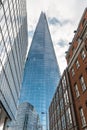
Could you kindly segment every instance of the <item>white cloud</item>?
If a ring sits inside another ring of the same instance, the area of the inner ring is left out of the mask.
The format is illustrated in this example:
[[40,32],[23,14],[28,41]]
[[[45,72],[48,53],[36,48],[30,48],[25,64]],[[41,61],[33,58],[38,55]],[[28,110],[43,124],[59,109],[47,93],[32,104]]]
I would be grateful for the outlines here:
[[[59,65],[61,72],[61,74],[66,66],[65,53],[69,47],[68,42],[71,42],[74,34],[73,31],[76,30],[78,24],[80,20],[84,10],[87,5],[87,0],[55,0],[27,0],[27,9],[28,15],[27,13],[28,19],[28,29],[30,32],[34,31],[40,15],[41,11],[44,11],[46,13],[47,17],[47,19],[50,18],[55,18],[62,23],[62,26],[61,26],[58,24],[55,25],[55,26],[49,23],[49,26],[53,43]],[[62,47],[58,45],[58,41],[59,43],[60,41],[61,40],[66,42],[66,45]],[[29,45],[31,41],[31,37],[29,37]],[[65,21],[65,25],[64,23]]]

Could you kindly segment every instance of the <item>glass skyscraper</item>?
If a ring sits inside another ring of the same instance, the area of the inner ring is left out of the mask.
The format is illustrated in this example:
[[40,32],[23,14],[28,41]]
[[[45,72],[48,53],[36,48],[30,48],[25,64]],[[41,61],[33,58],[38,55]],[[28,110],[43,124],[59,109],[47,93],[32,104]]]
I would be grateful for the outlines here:
[[[0,0],[0,130],[2,128],[3,130],[4,123],[8,118],[12,120],[13,119],[15,119],[15,114],[17,109],[17,105],[20,91],[20,86],[22,81],[23,71],[25,63],[26,58],[27,46],[28,42],[27,33],[27,22],[26,5],[26,1],[24,0]],[[2,122],[2,126],[1,125],[1,121]]]
[[24,76],[22,86],[21,92],[20,103],[24,101],[26,101],[30,102],[34,106],[36,110],[39,114],[44,130],[46,130],[46,122],[48,117],[47,116],[48,107],[49,107],[51,101],[56,88],[58,84],[58,82],[60,78],[60,73],[57,61],[56,59],[54,50],[53,45],[50,34],[49,30],[48,25],[45,14],[42,12],[40,16],[40,18],[35,31],[30,49],[27,59],[24,72]]
[[[11,130],[34,130],[38,130],[39,122],[39,118],[37,113],[34,108],[30,103],[24,102],[18,106],[17,114],[16,121],[14,122],[12,122],[12,125],[10,122],[10,128]],[[11,128],[11,126],[13,126],[15,127],[12,127],[12,129]]]

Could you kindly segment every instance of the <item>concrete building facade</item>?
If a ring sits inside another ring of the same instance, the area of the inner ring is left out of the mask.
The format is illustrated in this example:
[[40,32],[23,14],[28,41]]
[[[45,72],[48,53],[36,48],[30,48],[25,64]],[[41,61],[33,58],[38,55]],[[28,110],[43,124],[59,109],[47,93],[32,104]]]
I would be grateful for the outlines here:
[[17,104],[20,93],[20,87],[22,80],[24,66],[26,58],[26,54],[28,41],[27,34],[27,22],[26,5],[26,1],[24,0],[0,0],[0,120],[0,126],[3,130],[3,128],[7,119],[9,118],[10,120],[15,119],[15,115],[17,108]]
[[71,84],[71,88],[73,99],[75,111],[77,124],[78,126],[78,130],[87,130],[87,8],[86,8],[83,15],[81,19],[75,35],[72,41],[69,49],[66,56],[68,66],[68,70]]

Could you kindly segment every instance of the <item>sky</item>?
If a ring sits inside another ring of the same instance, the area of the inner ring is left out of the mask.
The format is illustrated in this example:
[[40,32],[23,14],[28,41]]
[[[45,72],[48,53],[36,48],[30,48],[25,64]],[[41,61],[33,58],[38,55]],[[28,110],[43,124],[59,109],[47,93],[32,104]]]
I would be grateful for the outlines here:
[[27,11],[28,29],[28,35],[29,47],[30,47],[33,35],[38,21],[40,16],[41,11],[45,12],[47,19],[51,35],[51,36],[53,43],[57,60],[59,65],[61,74],[62,74],[64,69],[65,69],[67,65],[65,57],[65,52],[68,50],[69,46],[69,42],[71,42],[73,38],[74,34],[74,30],[76,30],[80,21],[82,15],[84,11],[87,6],[87,0],[27,0]]

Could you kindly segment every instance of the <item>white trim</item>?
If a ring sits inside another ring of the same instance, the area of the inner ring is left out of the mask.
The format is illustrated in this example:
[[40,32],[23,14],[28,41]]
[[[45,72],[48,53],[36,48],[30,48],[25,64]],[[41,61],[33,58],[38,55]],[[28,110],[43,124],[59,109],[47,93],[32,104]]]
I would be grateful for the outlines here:
[[70,71],[78,56],[81,50],[84,46],[85,45],[84,42],[80,42],[79,44],[78,42],[78,45],[75,51],[74,52],[74,53],[71,59],[70,60],[69,64],[68,65],[68,70]]

